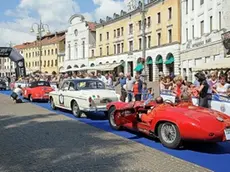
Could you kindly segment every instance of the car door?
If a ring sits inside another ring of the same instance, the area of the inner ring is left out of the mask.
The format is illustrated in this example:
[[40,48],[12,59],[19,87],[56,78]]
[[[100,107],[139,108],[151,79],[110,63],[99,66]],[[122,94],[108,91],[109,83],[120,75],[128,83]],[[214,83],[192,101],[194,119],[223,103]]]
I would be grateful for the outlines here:
[[66,97],[68,93],[67,94],[69,87],[69,81],[65,81],[62,85],[60,89],[59,88],[58,93],[57,97],[58,95],[57,99],[57,102],[56,102],[58,106],[63,108],[66,109],[67,109],[67,103],[64,101],[66,101]]
[[66,108],[71,109],[71,101],[76,98],[74,97],[76,90],[76,88],[75,83],[71,81],[69,83],[68,90],[65,91],[65,95],[66,95],[64,99],[65,100],[65,104]]

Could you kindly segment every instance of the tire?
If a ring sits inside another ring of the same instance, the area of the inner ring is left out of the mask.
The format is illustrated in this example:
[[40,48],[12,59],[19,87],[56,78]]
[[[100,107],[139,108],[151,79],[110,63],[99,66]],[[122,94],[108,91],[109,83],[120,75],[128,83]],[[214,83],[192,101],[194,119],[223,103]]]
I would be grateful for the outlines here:
[[164,146],[171,149],[175,149],[179,148],[179,147],[181,143],[181,138],[180,133],[178,127],[174,124],[169,122],[165,122],[165,123],[160,124],[158,128],[158,136],[160,141],[163,145]]
[[105,111],[104,114],[107,119],[108,117],[108,111]]
[[52,97],[50,99],[50,105],[53,110],[56,110],[56,107]]
[[120,130],[121,128],[121,126],[116,125],[114,118],[114,114],[115,114],[116,109],[114,106],[112,107],[108,110],[108,116],[110,127],[115,130]]
[[73,101],[72,105],[71,103],[72,112],[75,117],[80,118],[82,113],[80,110],[80,109],[76,101]]
[[29,95],[29,101],[32,102],[34,101],[32,95]]

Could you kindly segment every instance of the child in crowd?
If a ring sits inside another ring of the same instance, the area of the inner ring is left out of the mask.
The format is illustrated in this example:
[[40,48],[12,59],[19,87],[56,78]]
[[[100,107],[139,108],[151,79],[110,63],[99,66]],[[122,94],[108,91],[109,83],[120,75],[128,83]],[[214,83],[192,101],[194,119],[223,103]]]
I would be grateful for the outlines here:
[[142,94],[142,98],[143,100],[147,100],[148,98],[148,92],[147,83],[145,82],[143,83]]
[[154,97],[154,92],[152,91],[155,91],[151,88],[148,88],[148,95],[147,99],[153,99]]

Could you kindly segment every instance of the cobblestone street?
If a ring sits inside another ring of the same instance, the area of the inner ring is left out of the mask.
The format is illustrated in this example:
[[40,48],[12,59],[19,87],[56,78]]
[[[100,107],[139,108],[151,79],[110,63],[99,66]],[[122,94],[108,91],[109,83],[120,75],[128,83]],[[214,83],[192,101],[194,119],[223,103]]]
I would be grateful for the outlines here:
[[125,139],[119,136],[101,130],[80,122],[52,112],[29,103],[19,104],[15,104],[6,96],[0,95],[0,172],[29,172],[33,171],[40,172],[49,172],[53,171],[58,172],[72,172],[82,171],[90,172],[96,171],[98,172],[117,171],[169,172],[204,172],[209,170],[184,161],[130,140]]

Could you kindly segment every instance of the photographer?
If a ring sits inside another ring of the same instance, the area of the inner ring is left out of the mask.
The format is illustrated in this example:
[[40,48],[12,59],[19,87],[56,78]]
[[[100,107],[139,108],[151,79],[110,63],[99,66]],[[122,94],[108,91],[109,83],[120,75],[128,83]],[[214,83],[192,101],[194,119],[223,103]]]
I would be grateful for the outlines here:
[[200,84],[200,85],[197,89],[197,90],[199,93],[199,106],[206,108],[208,108],[208,93],[209,85],[204,74],[202,73],[198,73],[196,74],[195,75],[195,76]]

